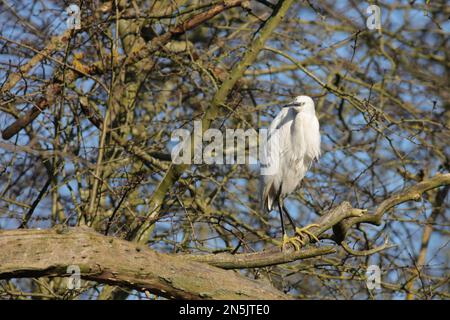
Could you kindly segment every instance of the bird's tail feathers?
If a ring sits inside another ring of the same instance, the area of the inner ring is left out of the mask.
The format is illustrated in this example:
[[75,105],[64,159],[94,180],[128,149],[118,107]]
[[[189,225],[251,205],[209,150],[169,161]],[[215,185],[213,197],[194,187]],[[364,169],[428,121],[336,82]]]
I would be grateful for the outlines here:
[[262,193],[261,194],[261,208],[264,212],[268,212],[272,211],[274,203],[274,196],[276,192],[272,183],[264,188]]

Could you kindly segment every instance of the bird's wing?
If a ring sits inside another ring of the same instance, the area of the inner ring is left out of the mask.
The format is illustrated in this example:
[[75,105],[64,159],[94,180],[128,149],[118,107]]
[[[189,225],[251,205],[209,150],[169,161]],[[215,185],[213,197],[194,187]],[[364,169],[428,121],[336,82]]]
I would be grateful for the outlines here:
[[299,125],[302,133],[303,150],[303,154],[312,160],[319,158],[320,154],[320,150],[321,138],[320,133],[319,122],[315,114],[305,113],[299,113],[296,118],[296,125]]
[[[265,173],[264,172],[261,174],[270,176],[276,173],[276,169],[279,164],[279,159],[278,155],[280,151],[280,147],[279,142],[282,138],[280,132],[281,128],[283,128],[283,123],[285,120],[288,109],[282,109],[274,119],[269,127],[267,134],[267,138],[263,146],[263,158],[262,164],[263,168],[267,169]],[[275,171],[271,170],[275,168]]]
[[267,140],[263,147],[264,148],[262,156],[261,167],[261,192],[263,208],[271,210],[278,192],[281,185],[282,167],[283,160],[290,147],[290,127],[294,118],[292,112],[289,108],[283,108],[277,116],[273,120],[269,128]]

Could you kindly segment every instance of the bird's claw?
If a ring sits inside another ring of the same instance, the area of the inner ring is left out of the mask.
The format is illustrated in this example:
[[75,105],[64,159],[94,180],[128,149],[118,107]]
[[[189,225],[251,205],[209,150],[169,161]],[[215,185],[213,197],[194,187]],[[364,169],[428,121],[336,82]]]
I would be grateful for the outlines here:
[[294,247],[295,251],[299,251],[301,248],[301,247],[305,245],[305,243],[302,238],[298,237],[299,236],[290,237],[286,234],[284,234],[283,239],[282,250],[283,250],[290,244]]
[[301,243],[305,243],[305,239],[306,241],[309,236],[310,241],[311,240],[315,240],[313,241],[319,242],[319,241],[318,237],[308,230],[309,229],[313,227],[320,227],[320,225],[316,224],[311,224],[301,228],[297,227],[295,228],[295,232],[298,236],[298,237],[302,239]]
[[310,231],[308,229],[312,228],[313,227],[320,227],[320,225],[316,224],[310,224],[310,225],[300,228],[296,227],[295,230],[295,234],[297,234],[293,237],[290,237],[286,234],[283,235],[282,251],[283,250],[289,245],[292,245],[296,251],[298,251],[304,246],[305,246],[308,240],[311,241],[313,240],[317,242],[319,241],[318,237]]

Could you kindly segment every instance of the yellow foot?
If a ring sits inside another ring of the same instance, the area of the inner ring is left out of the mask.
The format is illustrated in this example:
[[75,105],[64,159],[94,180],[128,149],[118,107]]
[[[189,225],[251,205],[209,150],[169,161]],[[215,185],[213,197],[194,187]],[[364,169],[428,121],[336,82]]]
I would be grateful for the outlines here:
[[296,235],[300,238],[303,245],[309,236],[310,240],[314,240],[319,243],[319,239],[313,233],[308,230],[309,229],[313,227],[320,227],[320,225],[316,224],[311,224],[301,228],[296,227],[295,230]]
[[283,250],[290,244],[293,246],[296,251],[299,251],[304,244],[305,244],[303,240],[300,238],[296,236],[292,237],[290,237],[286,234],[284,234],[283,237],[282,250]]

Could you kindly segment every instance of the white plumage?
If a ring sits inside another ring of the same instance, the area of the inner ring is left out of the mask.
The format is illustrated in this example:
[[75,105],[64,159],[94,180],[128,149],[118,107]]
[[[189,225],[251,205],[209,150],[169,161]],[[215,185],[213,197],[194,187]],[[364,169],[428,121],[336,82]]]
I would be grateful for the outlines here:
[[[282,109],[272,122],[269,128],[269,132],[267,142],[265,146],[265,162],[262,167],[266,172],[261,174],[262,207],[266,210],[271,211],[276,203],[278,204],[281,220],[282,218],[282,207],[292,224],[294,224],[283,204],[283,199],[297,188],[307,172],[314,160],[319,158],[320,154],[320,141],[319,122],[316,116],[314,104],[313,100],[307,96],[297,96],[293,102],[283,107]],[[283,220],[282,222],[283,230],[284,233]]]

